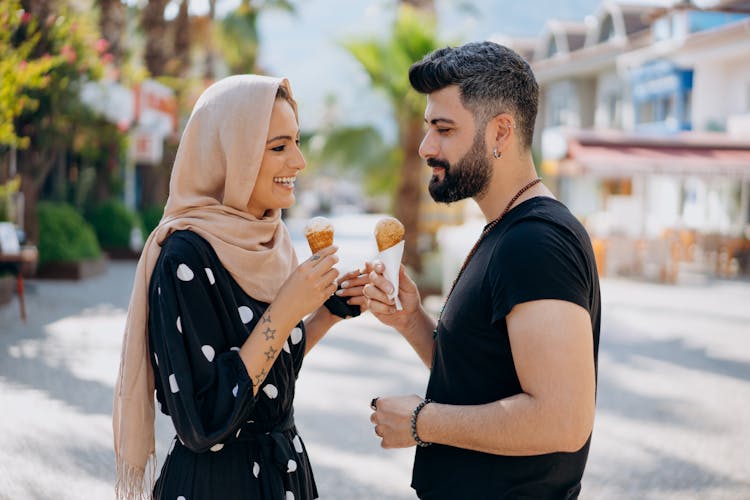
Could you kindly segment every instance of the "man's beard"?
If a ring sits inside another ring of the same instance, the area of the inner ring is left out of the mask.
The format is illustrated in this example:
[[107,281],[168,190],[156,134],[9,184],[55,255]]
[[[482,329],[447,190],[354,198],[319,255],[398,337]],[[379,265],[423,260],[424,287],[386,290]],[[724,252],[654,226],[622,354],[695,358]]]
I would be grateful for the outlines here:
[[433,158],[427,159],[427,164],[431,167],[441,167],[445,170],[442,182],[435,174],[431,179],[429,185],[429,192],[435,202],[449,203],[468,198],[481,198],[487,191],[493,172],[491,163],[486,154],[486,145],[483,136],[476,136],[471,148],[453,167],[445,160]]

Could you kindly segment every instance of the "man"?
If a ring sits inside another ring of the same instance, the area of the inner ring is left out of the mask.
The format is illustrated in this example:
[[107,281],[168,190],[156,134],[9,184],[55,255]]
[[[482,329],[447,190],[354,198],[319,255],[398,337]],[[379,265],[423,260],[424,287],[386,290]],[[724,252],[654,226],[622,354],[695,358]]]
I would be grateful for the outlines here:
[[488,223],[454,284],[437,324],[424,310],[415,284],[401,268],[399,295],[404,309],[397,312],[387,294],[393,289],[382,273],[382,264],[377,264],[362,292],[378,319],[402,333],[431,371],[426,396],[379,397],[373,400],[372,422],[384,448],[417,446],[412,484],[421,499],[577,498],[586,462],[594,418],[601,297],[591,243],[583,227],[537,178],[530,148],[538,102],[538,87],[529,64],[513,51],[490,41],[437,50],[409,68],[410,85],[428,97],[425,118],[428,129],[418,152],[433,172],[429,188],[434,201],[448,203],[470,197],[478,203]]

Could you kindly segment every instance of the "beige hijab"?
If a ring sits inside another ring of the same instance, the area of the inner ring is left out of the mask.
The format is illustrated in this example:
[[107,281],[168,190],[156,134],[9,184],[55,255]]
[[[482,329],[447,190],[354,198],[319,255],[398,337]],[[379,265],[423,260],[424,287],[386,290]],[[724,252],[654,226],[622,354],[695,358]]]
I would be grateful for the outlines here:
[[261,165],[273,105],[278,87],[283,85],[291,95],[288,80],[252,75],[226,77],[206,89],[196,103],[181,139],[171,176],[170,193],[161,222],[147,240],[137,267],[124,334],[120,366],[115,391],[113,414],[114,442],[117,466],[116,495],[118,499],[150,498],[156,471],[154,436],[154,376],[148,354],[147,331],[148,309],[148,283],[164,240],[175,230],[188,229],[200,235],[210,243],[225,267],[248,295],[269,303],[297,264],[289,234],[278,209],[270,211],[260,220],[245,211]]

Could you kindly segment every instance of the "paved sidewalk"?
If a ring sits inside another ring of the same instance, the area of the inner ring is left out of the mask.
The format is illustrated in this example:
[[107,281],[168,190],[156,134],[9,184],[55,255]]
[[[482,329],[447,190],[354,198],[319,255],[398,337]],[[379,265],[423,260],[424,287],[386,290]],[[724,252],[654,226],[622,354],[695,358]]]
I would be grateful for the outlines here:
[[[600,352],[598,407],[592,448],[582,493],[582,499],[750,499],[750,335],[750,284],[746,282],[701,282],[677,287],[607,279],[603,284],[604,320]],[[38,281],[29,285],[27,304],[30,320],[26,326],[19,321],[16,302],[0,309],[0,434],[4,437],[0,453],[0,499],[111,499],[114,467],[110,417],[113,385],[119,360],[121,334],[135,263],[111,262],[107,275],[79,283]],[[415,498],[408,485],[413,450],[381,451],[369,425],[369,401],[374,395],[423,392],[428,374],[409,347],[396,334],[367,315],[337,326],[307,358],[298,386],[296,408],[298,426],[310,452],[323,500],[377,499],[394,500]],[[160,417],[157,426],[157,452],[161,462],[172,431],[168,419]]]

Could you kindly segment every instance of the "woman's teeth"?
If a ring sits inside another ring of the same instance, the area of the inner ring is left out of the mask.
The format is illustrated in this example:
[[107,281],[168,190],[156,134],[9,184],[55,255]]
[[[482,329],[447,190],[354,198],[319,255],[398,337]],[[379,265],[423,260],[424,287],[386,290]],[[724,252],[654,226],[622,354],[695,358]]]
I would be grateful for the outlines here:
[[295,182],[296,178],[297,177],[276,177],[272,180],[276,183],[279,183],[291,186],[293,186]]

